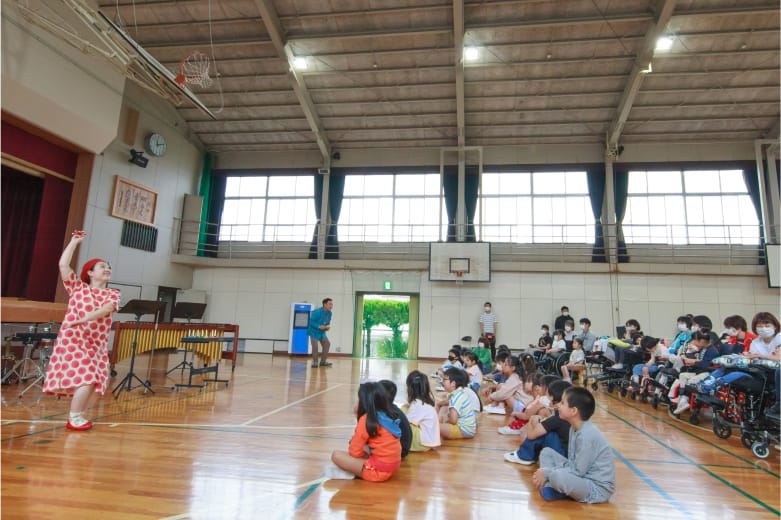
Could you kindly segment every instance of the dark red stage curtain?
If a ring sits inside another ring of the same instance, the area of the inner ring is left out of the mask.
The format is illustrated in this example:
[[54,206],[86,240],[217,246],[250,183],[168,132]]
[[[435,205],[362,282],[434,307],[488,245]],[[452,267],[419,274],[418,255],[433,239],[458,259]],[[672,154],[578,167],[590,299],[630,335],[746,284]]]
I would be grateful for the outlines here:
[[27,297],[28,281],[35,242],[44,183],[44,179],[32,176],[3,166],[1,175],[2,183],[0,188],[2,195],[1,205],[2,251],[2,283],[1,288],[2,296]]

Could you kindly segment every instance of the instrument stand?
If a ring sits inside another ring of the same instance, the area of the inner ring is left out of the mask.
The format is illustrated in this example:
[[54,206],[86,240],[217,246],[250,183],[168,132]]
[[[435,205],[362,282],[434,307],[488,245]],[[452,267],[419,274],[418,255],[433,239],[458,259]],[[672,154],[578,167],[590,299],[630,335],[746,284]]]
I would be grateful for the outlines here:
[[[186,302],[177,302],[172,312],[171,319],[182,318],[187,320],[187,329],[184,337],[188,337],[191,331],[191,319],[202,319],[207,304]],[[192,361],[188,361],[187,357],[188,353],[188,345],[185,343],[183,361],[166,372],[167,375],[176,370],[181,368],[182,374],[186,368],[193,370],[195,353],[193,349]]]
[[133,380],[137,380],[145,389],[144,392],[148,391],[154,394],[150,383],[142,381],[134,372],[134,365],[140,328],[140,319],[142,315],[151,314],[155,314],[155,324],[157,321],[157,316],[164,304],[164,302],[145,300],[131,300],[117,312],[119,313],[130,314],[135,314],[136,325],[131,350],[131,358],[129,372],[112,391],[116,400],[123,390],[131,392]]

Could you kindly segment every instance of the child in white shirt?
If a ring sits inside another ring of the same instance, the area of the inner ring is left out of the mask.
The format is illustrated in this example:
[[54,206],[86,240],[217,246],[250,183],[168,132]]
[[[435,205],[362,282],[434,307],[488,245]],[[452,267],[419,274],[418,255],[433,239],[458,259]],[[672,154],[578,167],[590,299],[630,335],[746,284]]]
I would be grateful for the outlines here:
[[562,376],[565,381],[571,382],[570,372],[580,372],[585,366],[585,352],[584,354],[582,339],[574,337],[572,345],[573,349],[567,364],[561,366],[561,372]]
[[403,408],[411,427],[412,433],[412,442],[409,451],[427,451],[441,445],[440,424],[428,380],[422,372],[415,370],[408,375],[406,382],[408,401],[408,405]]

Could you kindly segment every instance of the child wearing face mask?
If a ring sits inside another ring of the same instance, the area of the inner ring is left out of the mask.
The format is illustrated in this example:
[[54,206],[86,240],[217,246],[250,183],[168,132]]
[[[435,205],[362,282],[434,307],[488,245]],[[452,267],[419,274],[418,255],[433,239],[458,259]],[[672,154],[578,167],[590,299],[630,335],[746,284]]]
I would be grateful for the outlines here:
[[682,347],[686,346],[689,342],[691,338],[692,319],[688,316],[679,316],[677,319],[677,329],[678,331],[670,347],[669,352],[671,354],[677,355],[680,351]]
[[722,333],[722,338],[727,338],[722,343],[720,349],[720,355],[739,354],[750,351],[750,346],[753,340],[758,336],[752,332],[747,330],[748,326],[745,319],[739,315],[732,315],[724,319],[723,324],[725,329]]
[[540,332],[540,336],[536,345],[530,344],[529,345],[530,348],[534,349],[533,355],[536,361],[541,360],[544,355],[545,351],[552,345],[553,339],[550,334],[550,330],[548,324],[542,324]]
[[781,360],[781,325],[776,317],[772,314],[768,312],[760,312],[755,315],[752,321],[752,330],[759,336],[750,343],[750,348],[746,356],[751,358],[755,358],[777,360]]
[[484,313],[480,315],[479,320],[481,336],[488,340],[491,351],[491,359],[494,360],[496,356],[496,338],[498,327],[498,320],[496,315],[492,311],[492,306],[490,302],[485,302],[484,307]]

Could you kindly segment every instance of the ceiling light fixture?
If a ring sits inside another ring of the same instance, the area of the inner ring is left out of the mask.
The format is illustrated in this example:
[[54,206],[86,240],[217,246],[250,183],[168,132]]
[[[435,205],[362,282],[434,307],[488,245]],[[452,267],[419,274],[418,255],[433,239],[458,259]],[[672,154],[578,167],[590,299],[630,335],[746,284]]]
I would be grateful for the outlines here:
[[650,61],[646,69],[641,69],[639,72],[643,74],[648,74],[653,72],[652,68],[652,64]]
[[470,46],[464,48],[464,59],[467,61],[474,61],[478,59],[480,54],[479,47]]
[[655,49],[657,51],[665,52],[670,50],[673,45],[673,38],[669,36],[661,36],[657,41]]
[[308,67],[307,57],[295,57],[293,61],[293,65],[295,69],[300,70],[306,70]]

